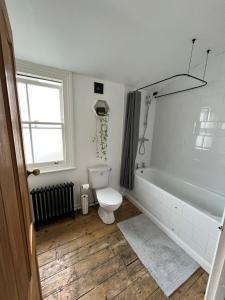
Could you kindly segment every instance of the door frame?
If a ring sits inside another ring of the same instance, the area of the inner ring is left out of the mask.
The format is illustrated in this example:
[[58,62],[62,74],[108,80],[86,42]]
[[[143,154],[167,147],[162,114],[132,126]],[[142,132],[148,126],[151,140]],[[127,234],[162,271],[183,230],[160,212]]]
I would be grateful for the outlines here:
[[221,222],[221,233],[218,239],[214,255],[212,266],[210,273],[208,282],[205,296],[204,300],[224,300],[225,294],[225,282],[223,283],[224,287],[221,286],[221,283],[223,279],[224,281],[225,267],[225,210],[224,208],[223,216]]

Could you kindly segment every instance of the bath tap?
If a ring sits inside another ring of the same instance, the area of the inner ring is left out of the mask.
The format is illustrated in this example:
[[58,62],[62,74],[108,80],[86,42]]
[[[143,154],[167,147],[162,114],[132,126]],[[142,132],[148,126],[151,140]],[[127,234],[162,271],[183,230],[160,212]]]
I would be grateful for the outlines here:
[[146,167],[145,162],[142,162],[142,168],[145,168]]

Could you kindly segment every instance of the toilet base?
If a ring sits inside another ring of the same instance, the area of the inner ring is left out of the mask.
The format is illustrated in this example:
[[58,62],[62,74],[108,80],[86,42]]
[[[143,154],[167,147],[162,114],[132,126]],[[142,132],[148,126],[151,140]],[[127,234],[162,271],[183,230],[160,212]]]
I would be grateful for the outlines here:
[[107,211],[100,206],[98,210],[98,214],[102,221],[106,224],[110,224],[114,223],[115,220],[114,213],[115,212],[111,212]]

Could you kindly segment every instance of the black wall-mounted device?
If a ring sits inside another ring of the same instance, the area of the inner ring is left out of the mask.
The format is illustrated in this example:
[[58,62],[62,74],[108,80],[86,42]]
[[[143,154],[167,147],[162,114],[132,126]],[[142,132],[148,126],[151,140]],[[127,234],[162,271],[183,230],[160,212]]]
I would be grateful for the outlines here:
[[104,84],[103,83],[95,82],[94,83],[94,93],[103,94],[104,92]]
[[96,110],[97,115],[100,116],[105,116],[106,114],[106,108],[104,107],[97,107]]

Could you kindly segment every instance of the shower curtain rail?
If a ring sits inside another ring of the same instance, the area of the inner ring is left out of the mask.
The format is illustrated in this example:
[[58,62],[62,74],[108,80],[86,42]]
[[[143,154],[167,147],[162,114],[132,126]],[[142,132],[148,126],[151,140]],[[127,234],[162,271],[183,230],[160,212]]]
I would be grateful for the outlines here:
[[207,85],[207,81],[205,80],[206,68],[207,70],[208,57],[211,50],[209,49],[207,49],[206,53],[206,57],[203,76],[202,80],[201,78],[189,74],[190,72],[191,65],[195,42],[196,42],[196,38],[194,38],[192,39],[192,43],[189,61],[187,73],[176,74],[176,75],[166,78],[161,80],[144,86],[137,89],[137,91],[139,91],[148,87],[152,87],[163,82],[165,82],[178,77],[184,77],[191,78],[195,80],[199,83],[197,86],[193,86],[189,88],[177,90],[176,91],[163,94],[159,94],[158,90],[154,92],[153,95],[156,98],[158,98],[171,95],[176,94],[183,92],[192,90],[203,87]]
[[154,97],[157,98],[158,98],[171,95],[195,89],[203,87],[207,85],[207,81],[205,81],[205,80],[192,75],[185,73],[181,73],[183,74],[177,74],[161,80],[144,86],[137,89],[137,91],[139,91],[146,88],[150,87],[154,87],[153,86],[161,83],[164,82],[168,81],[174,78],[186,76],[187,77],[194,79],[200,83],[199,85],[185,89],[182,89],[177,91],[164,94],[159,94],[156,90],[153,94]]

